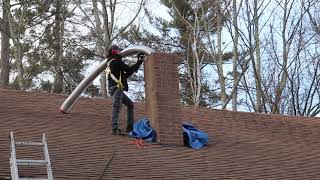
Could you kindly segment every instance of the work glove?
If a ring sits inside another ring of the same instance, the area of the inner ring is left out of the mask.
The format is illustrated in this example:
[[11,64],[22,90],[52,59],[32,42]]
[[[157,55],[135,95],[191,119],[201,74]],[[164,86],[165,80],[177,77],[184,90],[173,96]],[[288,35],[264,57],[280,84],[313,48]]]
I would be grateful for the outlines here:
[[141,52],[140,51],[137,55],[139,65],[140,64],[142,64],[142,62],[143,62],[145,58],[145,54]]

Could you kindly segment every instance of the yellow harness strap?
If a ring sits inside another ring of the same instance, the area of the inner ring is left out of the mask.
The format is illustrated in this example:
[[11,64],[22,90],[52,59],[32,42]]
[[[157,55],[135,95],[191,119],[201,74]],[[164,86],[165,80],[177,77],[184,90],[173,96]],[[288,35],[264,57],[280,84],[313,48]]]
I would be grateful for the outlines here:
[[124,89],[124,87],[121,80],[121,73],[120,71],[120,76],[118,81],[116,81],[117,85],[118,88],[123,89]]
[[109,61],[107,65],[106,72],[106,74],[110,76],[117,84],[117,87],[121,89],[124,89],[124,87],[121,80],[122,80],[121,73],[120,71],[120,75],[119,80],[111,73],[110,63],[114,60],[116,59],[113,59]]

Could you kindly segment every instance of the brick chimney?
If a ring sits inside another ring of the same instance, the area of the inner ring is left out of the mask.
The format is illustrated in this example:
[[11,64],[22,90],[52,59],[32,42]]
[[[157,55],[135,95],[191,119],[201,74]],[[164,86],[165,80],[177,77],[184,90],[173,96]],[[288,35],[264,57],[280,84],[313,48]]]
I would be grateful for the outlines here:
[[144,68],[146,100],[146,106],[148,117],[151,123],[151,126],[156,129],[157,133],[157,138],[158,142],[165,144],[176,145],[183,145],[183,135],[181,126],[180,105],[179,86],[178,65],[179,59],[177,55],[164,53],[153,53],[149,58],[145,60],[144,64]]

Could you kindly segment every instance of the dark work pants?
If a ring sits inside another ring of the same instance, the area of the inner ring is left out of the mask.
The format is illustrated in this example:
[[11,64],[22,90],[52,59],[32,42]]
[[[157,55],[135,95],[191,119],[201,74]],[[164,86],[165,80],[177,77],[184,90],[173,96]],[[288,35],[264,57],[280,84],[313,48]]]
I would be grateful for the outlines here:
[[112,96],[112,129],[114,130],[118,129],[119,123],[119,115],[122,105],[122,103],[126,105],[127,107],[127,129],[133,126],[134,118],[134,106],[132,100],[119,88],[115,87],[111,87],[109,90],[109,91]]

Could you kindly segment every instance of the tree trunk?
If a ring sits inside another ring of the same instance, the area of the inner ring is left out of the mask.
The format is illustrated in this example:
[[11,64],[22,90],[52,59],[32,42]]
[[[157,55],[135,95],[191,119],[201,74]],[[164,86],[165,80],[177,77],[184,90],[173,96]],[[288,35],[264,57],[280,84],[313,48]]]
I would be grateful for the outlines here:
[[283,56],[282,54],[283,62],[281,72],[281,77],[277,86],[275,93],[275,100],[273,104],[272,111],[272,113],[278,114],[280,113],[280,109],[281,97],[287,81],[287,72],[288,56],[288,52],[287,47],[288,41],[286,36],[287,20],[288,22],[287,15],[291,13],[288,13],[287,10],[288,2],[289,1],[285,0],[284,5],[283,23],[282,36],[282,44]]
[[55,7],[56,5],[55,20],[55,25],[53,33],[54,39],[54,49],[55,53],[53,61],[54,63],[55,74],[53,86],[53,92],[56,93],[62,93],[64,84],[63,77],[62,61],[63,55],[63,35],[64,31],[63,14],[62,10],[64,5],[64,1],[62,0],[56,0]]
[[17,40],[15,52],[15,56],[16,64],[18,72],[18,80],[19,88],[20,90],[24,90],[25,89],[24,84],[24,70],[22,60],[21,47],[22,49],[21,44],[19,36],[20,37],[19,35],[18,37],[16,40]]
[[194,13],[195,20],[194,25],[193,32],[191,33],[192,41],[191,39],[192,45],[193,57],[193,66],[191,67],[193,72],[193,76],[190,77],[194,79],[191,81],[195,83],[191,84],[193,85],[193,98],[194,104],[197,108],[200,104],[201,86],[202,85],[201,80],[201,74],[202,58],[198,57],[200,53],[198,52],[199,48],[198,46],[199,42],[198,43],[199,39],[200,24],[199,22],[197,10]]
[[[97,43],[97,51],[98,55],[102,56],[104,55],[103,44],[103,35],[101,27],[101,22],[99,16],[99,11],[97,3],[97,0],[93,0],[93,10],[95,18],[95,27]],[[106,73],[103,71],[101,74],[101,80],[100,78],[101,88],[102,96],[103,98],[107,98],[108,96],[107,90],[107,86],[106,81],[107,83]]]
[[10,49],[9,39],[10,29],[8,15],[9,12],[8,11],[5,4],[9,4],[9,0],[3,0],[3,5],[2,3],[3,11],[3,19],[1,25],[2,26],[1,33],[1,62],[0,66],[1,70],[0,79],[0,87],[3,88],[7,88],[9,84],[9,53]]
[[222,48],[222,19],[221,6],[220,1],[217,1],[218,14],[217,21],[217,34],[218,52],[218,72],[219,80],[221,88],[220,91],[221,100],[223,109],[225,109],[226,105],[227,96],[226,94],[225,79],[223,71],[223,67]]
[[[14,46],[14,58],[17,70],[17,74],[18,84],[20,90],[24,90],[25,89],[24,80],[24,74],[23,61],[22,63],[23,56],[21,52],[22,46],[21,40],[21,36],[20,35],[25,32],[21,32],[22,28],[20,27],[24,26],[23,20],[25,15],[26,9],[26,5],[24,2],[22,5],[22,10],[18,18],[18,22],[14,22],[15,20],[16,19],[12,17],[10,13],[8,17],[9,20],[10,30],[10,32],[11,38],[13,42]],[[10,4],[6,4],[6,7],[4,7],[8,10],[10,6]],[[13,26],[17,26],[16,25],[18,26],[14,28],[17,30],[13,32],[12,30],[14,29]]]
[[239,60],[238,47],[239,32],[238,29],[238,17],[237,8],[237,4],[236,0],[233,0],[233,21],[234,37],[233,41],[234,45],[233,52],[233,87],[234,91],[232,95],[232,107],[233,111],[237,111],[237,99],[238,91],[237,93],[238,79],[239,79],[238,74],[237,65]]
[[107,77],[105,72],[102,72],[101,75],[100,79],[101,89],[102,96],[103,98],[107,98],[108,97],[107,88]]
[[[115,23],[114,20],[115,7],[116,3],[111,1],[110,0],[108,7],[106,1],[107,0],[102,0],[103,14],[103,24],[104,34],[105,48],[107,48],[112,45],[112,40],[114,24]],[[105,72],[104,71],[101,75],[100,82],[101,86],[102,96],[106,98],[108,96],[109,96],[107,89],[108,85],[107,76]],[[108,9],[109,7],[110,15],[108,13]],[[105,54],[107,53],[105,52],[104,52]]]
[[262,97],[261,78],[261,62],[260,49],[259,28],[259,21],[258,8],[258,4],[257,0],[254,0],[254,27],[255,33],[254,31],[255,39],[255,50],[256,58],[255,67],[252,68],[255,68],[255,76],[256,94],[256,108],[257,112],[262,112]]

